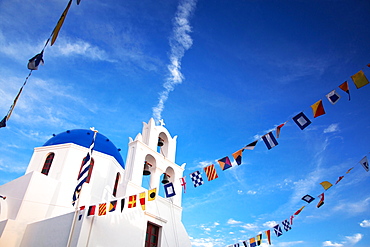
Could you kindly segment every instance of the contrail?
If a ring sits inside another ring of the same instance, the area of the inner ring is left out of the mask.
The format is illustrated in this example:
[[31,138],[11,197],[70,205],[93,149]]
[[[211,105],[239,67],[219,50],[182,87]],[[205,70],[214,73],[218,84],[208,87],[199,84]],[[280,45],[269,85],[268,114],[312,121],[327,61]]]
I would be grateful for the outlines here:
[[192,38],[189,34],[191,31],[191,27],[189,23],[189,19],[195,8],[197,0],[182,0],[179,4],[173,23],[173,32],[170,39],[170,46],[171,50],[169,58],[170,62],[167,66],[169,73],[163,85],[164,89],[159,95],[159,101],[157,106],[153,107],[153,118],[158,122],[161,118],[161,114],[164,108],[164,104],[168,98],[170,92],[174,90],[175,86],[182,83],[184,77],[181,72],[181,60],[187,50],[192,46],[193,42]]

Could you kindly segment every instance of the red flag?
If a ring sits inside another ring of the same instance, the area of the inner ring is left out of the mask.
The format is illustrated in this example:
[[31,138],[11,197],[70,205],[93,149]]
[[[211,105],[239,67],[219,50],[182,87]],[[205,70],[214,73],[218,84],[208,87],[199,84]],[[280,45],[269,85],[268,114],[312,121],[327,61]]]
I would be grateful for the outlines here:
[[271,234],[270,230],[266,230],[265,232],[267,239],[268,242],[270,246],[271,244],[271,236],[270,232]]
[[304,208],[306,206],[302,206],[301,208],[294,213],[294,215],[298,215]]
[[277,125],[276,132],[276,138],[279,138],[281,129],[287,122],[287,120],[285,123],[281,124],[278,126]]
[[335,184],[339,183],[344,177],[345,176],[340,176],[336,182]]
[[348,94],[349,98],[349,102],[350,100],[350,93],[348,83],[346,80],[345,82],[340,85],[339,86],[340,90],[341,89]]

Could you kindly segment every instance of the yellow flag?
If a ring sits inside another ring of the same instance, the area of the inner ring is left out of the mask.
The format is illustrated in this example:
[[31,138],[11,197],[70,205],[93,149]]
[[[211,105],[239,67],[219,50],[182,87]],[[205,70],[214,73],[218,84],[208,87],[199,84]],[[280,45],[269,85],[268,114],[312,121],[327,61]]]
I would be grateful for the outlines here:
[[330,182],[326,181],[320,183],[323,187],[325,190],[329,189],[332,185]]
[[55,43],[56,40],[59,32],[64,22],[66,16],[71,5],[72,1],[73,0],[70,0],[66,8],[62,14],[57,24],[52,33],[51,46]]
[[155,200],[156,196],[156,188],[149,190],[148,193],[148,201],[152,201]]
[[359,72],[352,76],[351,77],[353,81],[357,88],[358,89],[368,84],[369,84],[369,82],[364,73],[361,69]]
[[145,210],[146,193],[147,192],[143,192],[139,194],[140,202],[142,209],[143,210]]

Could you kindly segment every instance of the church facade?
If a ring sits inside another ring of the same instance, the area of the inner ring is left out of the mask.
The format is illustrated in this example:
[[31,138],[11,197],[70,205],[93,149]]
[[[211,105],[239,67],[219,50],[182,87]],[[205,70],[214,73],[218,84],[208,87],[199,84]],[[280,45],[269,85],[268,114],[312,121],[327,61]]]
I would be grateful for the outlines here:
[[[184,167],[175,164],[176,144],[177,135],[173,138],[163,124],[157,126],[152,118],[148,123],[143,123],[142,133],[138,134],[135,139],[129,138],[127,157],[125,163],[114,144],[104,135],[97,133],[90,166],[87,179],[83,186],[78,200],[72,206],[72,196],[77,184],[77,179],[93,138],[93,130],[71,130],[55,135],[42,146],[35,149],[25,174],[18,178],[0,187],[0,194],[6,199],[0,199],[0,245],[5,247],[78,246],[173,247],[191,247],[191,242],[182,221],[182,191],[180,179],[183,175]],[[162,182],[173,185],[172,190],[176,194],[168,198],[159,195],[159,191],[164,189]]]

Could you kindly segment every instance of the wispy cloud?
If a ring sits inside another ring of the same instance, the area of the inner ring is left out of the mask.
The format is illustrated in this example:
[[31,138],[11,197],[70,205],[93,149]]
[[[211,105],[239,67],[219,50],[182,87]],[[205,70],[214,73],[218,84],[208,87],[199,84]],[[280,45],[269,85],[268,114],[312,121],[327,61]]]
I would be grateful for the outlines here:
[[52,53],[56,56],[75,56],[77,55],[85,57],[96,61],[97,60],[111,62],[117,62],[117,61],[109,57],[109,55],[103,50],[102,49],[87,42],[79,39],[73,41],[68,39],[62,38],[61,38],[58,43],[59,44],[55,46],[56,49],[54,53]]
[[329,125],[326,129],[325,128],[323,132],[326,133],[330,133],[339,131],[339,124],[337,123],[335,124],[333,124]]
[[235,224],[239,224],[243,222],[235,220],[231,218],[227,221],[227,224],[234,225]]
[[153,107],[153,116],[156,121],[160,121],[164,105],[168,98],[170,92],[174,90],[175,86],[182,83],[184,77],[181,72],[181,61],[186,51],[192,46],[193,42],[192,38],[189,34],[191,31],[191,27],[189,23],[189,19],[194,10],[196,6],[196,0],[183,0],[179,5],[176,12],[173,24],[174,25],[173,30],[172,36],[170,39],[170,45],[171,49],[169,59],[170,59],[170,63],[167,67],[169,71],[169,75],[166,80],[163,86],[166,89],[160,93],[159,100],[157,106]]
[[343,241],[340,242],[340,243],[329,241],[324,241],[322,245],[322,246],[333,247],[351,246],[352,246],[359,242],[363,237],[363,235],[359,233],[357,233],[351,236],[345,236]]
[[367,197],[367,198],[354,202],[350,202],[338,203],[333,209],[333,211],[345,212],[349,214],[357,214],[361,213],[366,212],[369,210],[370,202],[370,197]]

